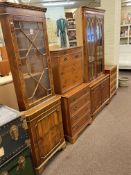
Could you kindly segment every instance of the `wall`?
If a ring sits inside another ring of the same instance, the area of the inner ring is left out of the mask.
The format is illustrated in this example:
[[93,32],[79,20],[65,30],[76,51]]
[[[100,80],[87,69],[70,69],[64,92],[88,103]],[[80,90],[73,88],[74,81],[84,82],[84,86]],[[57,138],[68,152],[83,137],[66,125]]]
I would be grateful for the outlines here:
[[101,0],[101,7],[106,10],[105,17],[105,63],[108,64],[119,64],[119,53],[120,35],[120,29],[121,11],[121,0]]
[[[46,16],[47,20],[50,19],[52,20],[52,29],[51,28],[48,24],[48,21],[47,24],[47,29],[48,35],[50,35],[53,31],[53,36],[49,36],[51,38],[55,37],[54,38],[54,44],[53,41],[49,44],[52,45],[59,45],[60,47],[60,39],[61,38],[57,37],[56,33],[57,29],[56,24],[57,19],[61,18],[65,18],[65,16],[64,7],[48,7],[47,9]],[[50,31],[52,30],[52,32]]]

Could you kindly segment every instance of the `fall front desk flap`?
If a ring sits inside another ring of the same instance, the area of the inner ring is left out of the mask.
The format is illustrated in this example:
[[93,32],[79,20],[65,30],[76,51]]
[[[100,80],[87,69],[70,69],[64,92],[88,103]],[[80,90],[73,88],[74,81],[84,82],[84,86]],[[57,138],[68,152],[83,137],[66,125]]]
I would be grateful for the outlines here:
[[3,105],[0,105],[0,166],[6,161],[7,161],[17,153],[23,149],[27,146],[28,139],[27,130],[27,126],[26,121],[22,119],[19,112],[13,109]]

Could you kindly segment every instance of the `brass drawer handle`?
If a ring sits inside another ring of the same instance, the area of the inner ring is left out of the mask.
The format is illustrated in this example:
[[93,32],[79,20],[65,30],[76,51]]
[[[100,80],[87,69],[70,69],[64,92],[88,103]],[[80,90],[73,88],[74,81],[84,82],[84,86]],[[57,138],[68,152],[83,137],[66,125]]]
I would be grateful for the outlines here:
[[26,160],[24,156],[20,156],[18,162],[18,164],[17,171],[22,170],[25,168],[25,160]]
[[69,59],[66,57],[65,56],[64,61],[67,61]]
[[17,141],[19,137],[19,133],[18,126],[14,125],[10,128],[10,135],[13,140]]
[[75,55],[76,60],[78,57],[79,59],[79,55]]

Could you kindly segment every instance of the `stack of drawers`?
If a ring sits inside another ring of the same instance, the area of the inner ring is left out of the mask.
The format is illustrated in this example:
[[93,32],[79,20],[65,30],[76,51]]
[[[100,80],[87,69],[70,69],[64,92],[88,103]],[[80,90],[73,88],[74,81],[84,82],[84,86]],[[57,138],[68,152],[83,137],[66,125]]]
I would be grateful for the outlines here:
[[91,121],[90,113],[91,109],[90,104],[90,93],[89,84],[87,83],[83,83],[83,51],[82,47],[73,47],[75,48],[70,48],[62,49],[51,51],[52,68],[53,72],[54,85],[55,89],[55,93],[60,94],[62,97],[62,113],[63,121],[64,133],[65,137],[69,142],[74,143],[82,131]]
[[117,78],[117,66],[115,65],[106,65],[105,68],[105,73],[110,75],[110,98],[114,95],[116,94],[116,90]]
[[55,50],[50,52],[51,54],[53,75],[54,83],[55,93],[60,94],[66,93],[68,91],[79,85],[83,82],[82,73],[82,61],[83,57],[82,52],[82,47],[78,47],[74,48],[70,48]]
[[68,141],[72,143],[74,143],[83,129],[89,124],[90,124],[92,119],[91,118],[90,111],[91,113],[90,98],[90,92],[89,85],[85,83],[84,83],[79,86],[68,92],[63,95],[62,96],[62,106],[63,116],[64,130],[65,136]]

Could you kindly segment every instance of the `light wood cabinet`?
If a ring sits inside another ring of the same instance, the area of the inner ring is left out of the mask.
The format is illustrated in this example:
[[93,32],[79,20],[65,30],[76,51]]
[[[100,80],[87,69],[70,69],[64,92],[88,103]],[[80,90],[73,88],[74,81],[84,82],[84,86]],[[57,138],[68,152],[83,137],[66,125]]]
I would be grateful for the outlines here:
[[90,97],[90,93],[89,84],[84,83],[75,88],[62,95],[62,105],[63,123],[65,137],[70,143],[74,143],[77,139],[82,131],[86,128],[86,126],[90,124],[92,120],[91,115],[91,108]]
[[54,96],[56,97],[53,97],[49,100],[38,105],[24,112],[24,117],[26,118],[31,141],[32,151],[34,163],[37,174],[41,174],[48,159],[54,155],[57,151],[63,148],[65,148],[65,144],[63,130],[61,107],[60,97],[58,96]]
[[114,96],[117,92],[117,66],[115,65],[105,65],[105,73],[110,75],[110,98],[113,97],[113,94]]
[[109,82],[110,84],[109,79],[109,75],[104,75],[102,76],[98,79],[90,84],[91,92],[91,112],[92,116],[96,115],[102,108],[104,105],[108,103],[110,97],[110,93],[109,86],[110,88]]
[[75,48],[70,48],[55,50],[50,52],[51,54],[52,67],[54,84],[55,93],[60,94],[66,93],[66,92],[83,83],[83,67],[82,62],[83,64],[83,51],[82,47],[73,47]]

